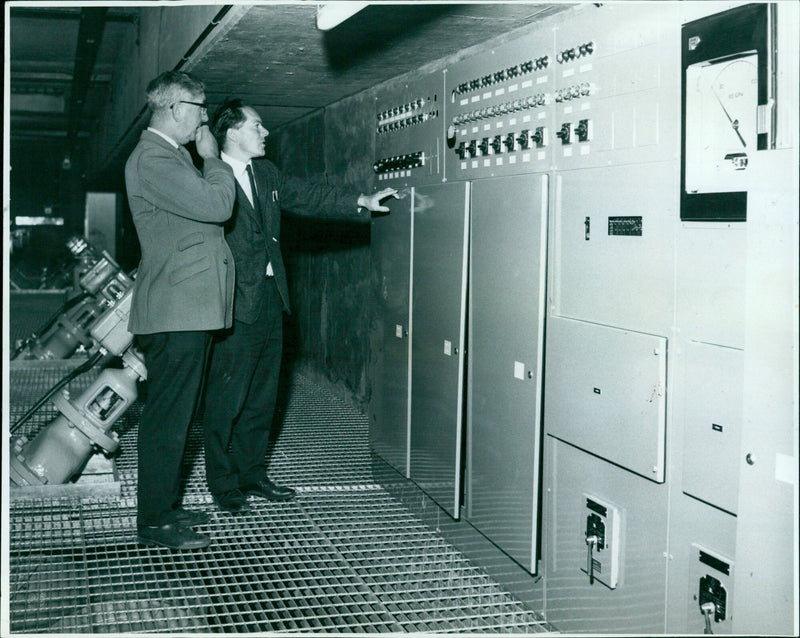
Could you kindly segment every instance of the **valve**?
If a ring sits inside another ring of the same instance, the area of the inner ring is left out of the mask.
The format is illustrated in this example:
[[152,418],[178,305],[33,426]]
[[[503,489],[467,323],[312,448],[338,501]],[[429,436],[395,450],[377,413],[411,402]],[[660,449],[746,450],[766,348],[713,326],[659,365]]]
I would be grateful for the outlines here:
[[507,151],[511,152],[515,150],[515,139],[513,133],[508,133],[505,137],[503,141]]
[[114,306],[133,285],[133,278],[125,273],[107,252],[98,253],[83,237],[71,237],[66,246],[79,261],[75,271],[81,293],[67,302],[45,325],[25,340],[17,349],[11,358],[40,359],[69,359],[79,348],[90,349],[95,343],[90,334],[92,324],[106,309]]
[[133,347],[133,336],[126,330],[132,294],[130,289],[115,307],[108,309],[93,326],[92,335],[100,344],[102,350],[121,357],[123,368],[105,368],[85,392],[73,401],[66,392],[55,397],[53,402],[61,414],[52,421],[31,440],[23,436],[11,437],[10,477],[15,486],[26,486],[65,483],[82,471],[92,454],[99,448],[111,455],[119,445],[116,433],[109,433],[114,424],[137,399],[137,382],[147,377],[142,355]]

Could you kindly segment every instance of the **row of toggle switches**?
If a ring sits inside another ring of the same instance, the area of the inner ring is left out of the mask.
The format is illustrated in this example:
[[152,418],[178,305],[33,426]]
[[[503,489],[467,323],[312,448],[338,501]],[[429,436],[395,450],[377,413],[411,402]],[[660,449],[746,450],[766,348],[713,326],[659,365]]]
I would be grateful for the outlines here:
[[[423,98],[417,98],[416,100],[388,109],[377,114],[377,119],[379,123],[405,117],[405,114],[420,110],[425,106],[427,102],[431,101],[429,97],[427,101]],[[433,101],[437,98],[434,96]]]
[[379,124],[376,129],[376,133],[379,135],[424,123],[431,119],[438,117],[438,110],[434,110],[430,112],[421,113],[402,119],[385,123]]
[[562,64],[594,53],[594,44],[592,41],[585,43],[578,46],[563,50],[556,55],[556,59],[559,64]]
[[534,60],[530,60],[483,76],[478,78],[461,83],[453,90],[453,96],[484,88],[491,85],[513,79],[519,76],[535,71],[546,68],[549,64],[550,56],[543,56]]
[[373,164],[373,169],[375,173],[380,174],[410,169],[420,167],[425,165],[425,154],[421,151],[417,152],[385,158],[379,160]]
[[455,150],[460,160],[491,155],[497,155],[507,152],[512,152],[534,148],[542,148],[548,145],[548,133],[546,127],[538,127],[532,132],[528,129],[522,130],[519,134],[512,132],[502,135],[496,135],[491,138],[486,136],[480,140],[474,139],[469,142],[462,141]]
[[541,93],[510,101],[457,114],[452,117],[452,125],[459,125],[480,120],[498,117],[515,112],[549,105],[554,102],[558,103],[586,97],[596,92],[594,85],[588,82],[583,82],[572,86],[557,90],[553,93]]
[[453,116],[452,121],[453,125],[458,125],[474,121],[490,118],[498,117],[506,114],[550,104],[552,100],[548,94],[541,93],[536,95],[531,96],[504,103],[473,110]]

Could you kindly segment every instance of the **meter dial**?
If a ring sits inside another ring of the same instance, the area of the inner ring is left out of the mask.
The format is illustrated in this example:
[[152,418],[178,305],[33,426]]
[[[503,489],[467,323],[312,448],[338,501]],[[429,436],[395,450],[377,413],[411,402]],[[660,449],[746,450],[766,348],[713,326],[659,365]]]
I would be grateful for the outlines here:
[[[757,93],[757,65],[745,59],[740,59],[725,65],[713,79],[709,88],[725,117],[725,121],[719,120],[718,125],[736,135],[743,148],[755,148],[757,138],[755,129],[756,119],[756,110],[752,101],[753,95]],[[729,146],[739,148],[729,133],[728,140]]]
[[748,156],[757,150],[758,78],[757,54],[753,53],[719,61],[701,62],[687,68],[686,97],[686,189],[688,193],[721,192],[742,190],[742,171],[748,167]]

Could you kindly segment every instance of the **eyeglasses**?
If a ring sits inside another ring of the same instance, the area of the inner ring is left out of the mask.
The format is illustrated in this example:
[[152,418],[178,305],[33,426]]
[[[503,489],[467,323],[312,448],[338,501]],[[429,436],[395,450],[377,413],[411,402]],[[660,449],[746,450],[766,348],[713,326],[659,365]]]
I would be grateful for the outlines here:
[[[201,110],[206,111],[207,111],[208,107],[208,104],[206,103],[195,102],[193,101],[179,100],[178,103],[184,103],[194,105],[200,107]],[[174,104],[170,106],[173,108]]]

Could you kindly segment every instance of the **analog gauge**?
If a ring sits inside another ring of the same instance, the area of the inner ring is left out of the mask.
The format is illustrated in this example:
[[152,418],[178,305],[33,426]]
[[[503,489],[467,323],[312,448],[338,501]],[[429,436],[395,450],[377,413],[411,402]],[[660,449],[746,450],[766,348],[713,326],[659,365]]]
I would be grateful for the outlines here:
[[729,192],[745,190],[743,178],[750,158],[757,148],[758,82],[758,61],[756,53],[748,53],[718,61],[706,61],[689,66],[686,70],[686,180],[686,193]]

